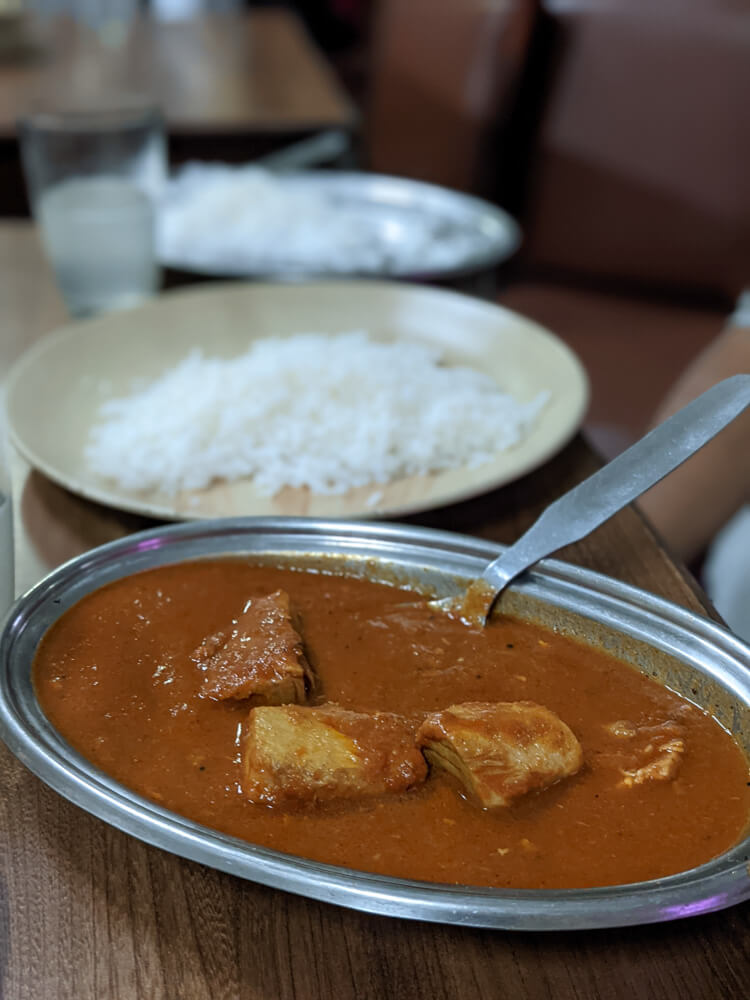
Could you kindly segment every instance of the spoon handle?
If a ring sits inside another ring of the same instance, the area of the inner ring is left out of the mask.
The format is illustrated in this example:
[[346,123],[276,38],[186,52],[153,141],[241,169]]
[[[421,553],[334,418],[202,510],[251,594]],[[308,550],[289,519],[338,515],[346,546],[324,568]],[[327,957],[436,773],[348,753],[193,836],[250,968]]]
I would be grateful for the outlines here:
[[[750,405],[750,375],[735,375],[717,384],[669,418],[595,473],[551,504],[523,536],[485,569],[482,579],[496,591],[491,603],[514,578],[543,558],[587,535],[667,475],[697,451]],[[746,457],[737,455],[737,461],[744,461]]]

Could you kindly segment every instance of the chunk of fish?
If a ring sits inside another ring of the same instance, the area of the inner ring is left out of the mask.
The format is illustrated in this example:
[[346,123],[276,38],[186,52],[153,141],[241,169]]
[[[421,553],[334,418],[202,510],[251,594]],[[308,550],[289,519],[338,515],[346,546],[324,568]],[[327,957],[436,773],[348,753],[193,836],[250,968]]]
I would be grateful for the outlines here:
[[248,718],[243,749],[243,791],[252,802],[273,805],[294,803],[307,804],[339,798],[358,798],[408,790],[424,781],[427,775],[427,764],[414,742],[415,725],[391,713],[359,713],[331,704],[313,708],[295,705],[253,708]]
[[622,778],[619,783],[620,787],[630,788],[653,781],[673,781],[679,774],[686,748],[684,727],[676,720],[668,719],[658,722],[649,721],[636,724],[628,720],[621,720],[605,725],[606,732],[615,738],[620,745],[617,751],[598,755],[602,761],[618,764]]
[[417,745],[422,747],[430,764],[455,776],[470,794],[485,810],[507,806],[532,790],[541,790],[577,772],[584,762],[581,746],[569,727],[549,709],[530,701],[458,704],[428,716],[417,732]]
[[671,781],[679,774],[686,743],[681,739],[673,739],[663,744],[657,748],[655,755],[648,763],[638,768],[630,770],[625,770],[622,784],[627,787],[643,784],[648,781]]
[[280,589],[272,594],[250,598],[228,633],[207,637],[192,657],[204,674],[202,694],[214,700],[249,700],[252,705],[275,705],[291,703],[304,703],[315,686],[315,677],[305,654],[301,637],[293,625],[288,594]]

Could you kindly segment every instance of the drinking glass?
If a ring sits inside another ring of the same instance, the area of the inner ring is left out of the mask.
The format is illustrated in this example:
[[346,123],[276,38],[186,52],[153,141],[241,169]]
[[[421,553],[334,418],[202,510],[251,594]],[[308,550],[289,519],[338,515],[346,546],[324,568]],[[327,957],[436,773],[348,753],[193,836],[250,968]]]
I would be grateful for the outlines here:
[[166,179],[167,163],[163,118],[157,106],[141,99],[131,98],[98,106],[35,111],[20,119],[19,132],[22,160],[32,212],[40,228],[43,244],[70,313],[76,317],[134,305],[158,291],[161,275],[155,252],[155,205]]

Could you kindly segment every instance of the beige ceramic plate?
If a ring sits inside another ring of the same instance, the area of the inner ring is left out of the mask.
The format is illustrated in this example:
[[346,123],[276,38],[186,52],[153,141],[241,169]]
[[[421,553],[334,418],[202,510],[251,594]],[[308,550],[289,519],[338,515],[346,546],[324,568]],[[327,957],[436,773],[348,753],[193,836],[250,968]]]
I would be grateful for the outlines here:
[[[7,386],[8,421],[12,440],[32,465],[75,493],[117,508],[164,519],[179,519],[243,515],[303,515],[319,517],[393,516],[435,507],[472,496],[513,480],[544,462],[568,441],[580,425],[588,399],[588,381],[580,362],[559,339],[530,321],[492,304],[452,292],[396,282],[340,281],[290,285],[250,283],[217,284],[169,294],[141,307],[66,326],[42,340],[13,367]],[[447,360],[478,367],[496,377],[499,386],[525,402],[542,390],[551,390],[551,399],[522,443],[482,466],[399,480],[384,487],[369,486],[335,496],[314,494],[305,489],[286,489],[272,498],[259,494],[248,479],[169,497],[154,491],[126,491],[92,473],[84,461],[84,446],[103,400],[129,392],[134,379],[155,378],[198,345],[212,356],[232,357],[244,352],[253,338],[308,332],[335,334],[365,328],[370,336],[385,339],[413,338],[441,347]]]

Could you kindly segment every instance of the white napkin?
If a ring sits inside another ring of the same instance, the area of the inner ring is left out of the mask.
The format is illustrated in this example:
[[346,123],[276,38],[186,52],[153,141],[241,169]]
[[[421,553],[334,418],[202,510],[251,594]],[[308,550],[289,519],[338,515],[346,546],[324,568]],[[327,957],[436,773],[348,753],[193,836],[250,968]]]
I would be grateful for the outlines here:
[[708,552],[703,569],[704,584],[711,599],[731,630],[746,642],[750,642],[750,576],[747,569],[750,555],[750,503],[741,508],[716,536]]

